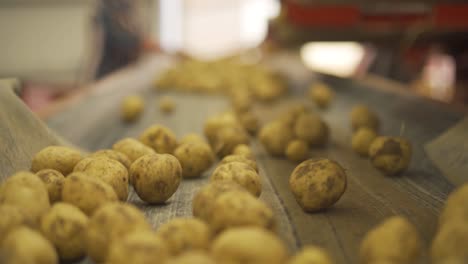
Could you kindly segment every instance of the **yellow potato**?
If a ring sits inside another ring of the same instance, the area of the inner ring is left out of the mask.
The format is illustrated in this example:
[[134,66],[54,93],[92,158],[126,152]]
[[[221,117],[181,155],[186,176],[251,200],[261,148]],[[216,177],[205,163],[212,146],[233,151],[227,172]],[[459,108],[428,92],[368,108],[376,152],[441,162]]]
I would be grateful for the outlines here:
[[439,226],[450,225],[451,222],[468,221],[468,183],[459,187],[451,193],[447,199],[444,207],[440,215],[439,220]]
[[437,264],[458,264],[467,263],[468,259],[468,251],[467,247],[468,243],[468,226],[466,220],[458,219],[447,223],[440,227],[432,243],[430,251],[431,255],[432,263]]
[[366,127],[375,131],[378,131],[380,123],[377,115],[365,105],[357,105],[355,106],[354,106],[351,112],[351,125],[353,129],[354,130],[358,130],[357,129],[362,127]]
[[258,172],[258,167],[256,161],[252,158],[247,157],[243,155],[227,155],[229,156],[225,156],[221,161],[218,166],[222,166],[221,165],[233,162],[239,162],[244,163],[248,165]]
[[328,126],[318,115],[314,114],[302,114],[297,118],[294,128],[294,132],[297,138],[305,141],[311,146],[322,146],[326,144],[328,140],[329,136],[329,130]]
[[248,111],[252,106],[254,102],[252,97],[250,93],[248,91],[244,90],[233,90],[233,91],[230,98],[231,104],[235,111],[239,113]]
[[411,160],[412,150],[410,143],[406,139],[398,137],[388,137],[380,136],[375,139],[372,143],[369,149],[369,155],[372,163],[376,168],[380,170],[384,173],[389,176],[398,174],[407,169],[409,165]]
[[123,153],[119,152],[115,150],[109,149],[103,149],[105,150],[100,150],[95,152],[88,157],[98,157],[102,156],[115,160],[119,162],[123,165],[128,169],[130,168],[132,161]]
[[14,205],[2,204],[0,207],[0,246],[3,240],[7,235],[10,232],[16,228],[25,225],[30,226],[31,224],[29,220],[23,210]]
[[290,127],[293,128],[298,117],[307,112],[308,110],[305,105],[299,104],[295,104],[287,109],[287,110],[281,113],[277,119],[277,120]]
[[253,195],[259,197],[261,193],[262,187],[260,176],[258,174],[250,165],[241,162],[233,161],[219,166],[215,169],[211,176],[211,181],[232,181],[238,184],[243,187]]
[[295,168],[289,179],[289,185],[297,201],[304,211],[313,212],[321,210],[330,207],[338,201],[346,189],[347,183],[346,174],[343,168],[337,163],[331,160],[322,158],[323,159],[312,159],[304,161]]
[[159,108],[161,112],[166,113],[170,113],[174,111],[176,107],[176,105],[173,99],[174,98],[172,98],[168,96],[164,96],[159,99]]
[[240,144],[235,147],[232,154],[235,155],[242,155],[248,158],[249,158],[253,159],[254,155],[252,150],[248,145],[244,144]]
[[326,108],[331,104],[329,103],[333,100],[334,94],[330,87],[323,83],[317,83],[312,85],[309,89],[308,94],[311,100],[313,100],[316,105],[321,108]]
[[113,144],[113,150],[117,151],[126,155],[129,159],[132,164],[134,161],[142,156],[149,154],[153,154],[156,153],[153,149],[136,140],[132,138],[125,138]]
[[64,175],[58,171],[51,169],[44,169],[37,172],[36,175],[42,180],[46,187],[48,192],[49,200],[51,204],[56,202],[61,201],[61,195],[63,183],[65,179]]
[[351,142],[351,146],[354,151],[360,155],[366,157],[369,155],[369,150],[370,146],[374,140],[378,136],[376,132],[373,130],[366,127],[362,127],[358,129],[357,129],[355,133],[353,134]]
[[290,160],[295,162],[299,162],[303,161],[307,159],[309,155],[309,147],[307,142],[303,140],[292,140],[292,141],[288,143],[286,150],[286,157]]
[[231,154],[236,146],[242,144],[249,144],[249,139],[248,135],[243,128],[237,127],[225,127],[220,129],[214,138],[212,142],[213,149],[219,157],[224,157]]
[[177,140],[175,134],[169,129],[163,126],[159,125],[153,125],[145,130],[140,136],[140,141],[144,144],[152,148],[158,153],[163,154],[165,153],[172,154],[174,150],[177,146]]
[[273,121],[263,126],[259,133],[259,139],[266,151],[272,155],[277,156],[281,156],[285,154],[285,151],[289,142],[294,139],[294,132],[292,128],[287,125],[283,122],[277,121]]
[[121,116],[124,121],[128,122],[132,122],[137,120],[141,115],[144,109],[145,105],[143,98],[139,96],[135,95],[131,96],[128,96],[124,98],[121,104]]
[[195,133],[190,133],[181,138],[179,142],[179,146],[184,144],[196,142],[201,142],[206,143],[206,140],[201,136]]
[[74,260],[85,255],[85,233],[89,218],[79,209],[69,204],[63,203],[56,203],[49,212],[46,213],[41,220],[41,232],[55,247],[60,258],[66,260]]
[[313,246],[306,246],[303,248],[286,263],[289,264],[332,264],[334,263],[331,258],[325,250],[319,247]]
[[260,122],[256,115],[255,115],[251,112],[245,112],[241,114],[240,113],[239,120],[241,124],[247,132],[251,134],[251,135],[255,135],[257,132],[260,126]]
[[204,133],[210,143],[214,143],[213,142],[218,133],[222,128],[231,127],[239,127],[241,126],[236,116],[231,112],[224,112],[226,113],[221,113],[210,117],[205,121],[204,128]]
[[178,159],[182,167],[182,173],[183,177],[188,178],[193,178],[202,176],[203,172],[210,168],[214,161],[215,157],[213,152],[208,144],[201,141],[193,141],[195,142],[183,144],[176,148],[174,152],[174,156]]
[[168,264],[216,264],[215,260],[207,253],[202,251],[189,251],[187,252],[182,254],[171,259],[166,263]]
[[37,172],[44,169],[52,169],[56,170],[60,172],[65,176],[72,172],[75,165],[82,159],[82,155],[79,151],[72,148],[61,146],[50,146],[43,149],[36,154],[33,158],[31,168],[31,172]]

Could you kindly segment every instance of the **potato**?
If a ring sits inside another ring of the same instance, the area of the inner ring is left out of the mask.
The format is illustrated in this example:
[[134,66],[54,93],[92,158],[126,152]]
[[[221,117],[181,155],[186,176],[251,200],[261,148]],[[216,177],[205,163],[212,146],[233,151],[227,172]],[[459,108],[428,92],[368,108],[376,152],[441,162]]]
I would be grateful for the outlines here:
[[102,156],[115,160],[119,162],[123,165],[128,169],[130,168],[132,161],[123,153],[119,152],[115,150],[109,149],[103,149],[105,150],[100,150],[95,152],[88,157],[98,157]]
[[129,159],[132,164],[134,161],[142,156],[149,154],[155,154],[156,152],[151,148],[136,140],[132,138],[125,138],[113,144],[113,150],[117,151],[126,155]]
[[432,243],[430,251],[431,255],[432,263],[437,264],[458,264],[467,263],[468,259],[468,251],[467,247],[468,243],[468,226],[466,220],[459,219],[446,223],[445,225],[441,226]]
[[233,161],[219,166],[215,169],[211,176],[211,181],[232,181],[238,184],[243,187],[253,195],[259,197],[261,193],[262,187],[260,176],[258,174],[250,165],[241,162]]
[[117,195],[111,186],[100,179],[92,177],[80,172],[70,174],[65,180],[62,189],[62,201],[73,205],[77,207],[87,215],[90,216],[100,207],[107,203],[118,201]]
[[244,90],[234,90],[232,91],[230,99],[232,107],[234,108],[236,112],[240,113],[248,111],[252,106],[254,102],[252,97],[248,91]]
[[334,95],[333,91],[327,85],[323,83],[317,83],[312,85],[309,89],[308,94],[310,99],[320,108],[327,108],[330,104],[330,103],[333,99]]
[[313,246],[306,246],[303,248],[286,263],[289,264],[332,264],[334,263],[331,258],[325,250],[319,247]]
[[60,172],[65,176],[72,172],[74,167],[82,158],[81,153],[77,150],[68,147],[60,146],[50,146],[43,149],[36,154],[33,158],[31,167],[31,171],[36,173],[40,170],[47,169],[52,169],[56,170]]
[[286,149],[286,157],[290,160],[295,162],[299,162],[303,161],[307,159],[309,154],[309,150],[308,143],[305,141],[296,139],[289,142]]
[[251,134],[251,135],[255,135],[257,132],[260,126],[260,122],[256,115],[255,115],[251,112],[245,112],[241,114],[240,113],[239,120],[241,124],[247,132]]
[[165,263],[169,256],[167,247],[162,239],[150,231],[138,231],[116,240],[111,244],[106,262],[108,264],[122,264],[139,263],[143,264],[148,263]]
[[193,178],[202,176],[203,172],[210,168],[214,161],[215,157],[213,152],[208,144],[201,141],[183,144],[176,148],[174,152],[174,156],[178,159],[182,167],[182,176],[186,178]]
[[233,162],[239,162],[244,163],[248,165],[258,172],[258,167],[256,162],[253,158],[249,158],[243,155],[227,155],[229,156],[225,156],[221,161],[218,166],[222,166],[221,165]]
[[289,108],[285,111],[281,113],[277,119],[277,120],[290,127],[293,128],[297,119],[300,115],[305,114],[308,110],[305,105],[299,104],[295,104]]
[[174,98],[172,98],[168,96],[164,96],[159,99],[159,108],[161,112],[166,113],[172,113],[175,109],[176,105],[173,99]]
[[248,192],[242,187],[235,182],[227,181],[216,181],[208,184],[204,186],[194,195],[192,203],[192,212],[194,216],[206,221],[208,217],[212,214],[214,202],[222,193],[233,190],[239,191],[243,191]]
[[375,139],[372,143],[369,149],[369,155],[372,163],[376,168],[380,170],[384,173],[389,176],[398,174],[407,169],[410,163],[412,153],[412,149],[410,143],[406,139],[399,137],[390,137],[380,136]]
[[184,144],[196,142],[201,142],[206,143],[206,140],[201,136],[195,133],[190,133],[181,138],[179,142],[179,146]]
[[0,259],[2,263],[15,264],[58,264],[59,262],[57,254],[52,244],[39,233],[27,227],[19,227],[10,232],[4,239],[0,249]]
[[284,155],[286,149],[289,142],[294,139],[295,135],[293,129],[287,125],[283,122],[277,121],[273,121],[263,126],[259,133],[259,139],[261,143],[269,154],[276,156],[280,156]]
[[121,117],[124,121],[129,122],[133,122],[140,118],[145,106],[145,103],[142,97],[135,95],[131,96],[128,96],[124,98],[121,104]]
[[364,105],[357,105],[352,108],[351,115],[351,125],[353,129],[354,130],[358,130],[357,129],[362,127],[366,127],[373,130],[377,132],[379,129],[379,120],[377,115],[366,106]]
[[329,136],[329,130],[328,126],[318,115],[314,114],[302,114],[297,118],[294,128],[294,132],[297,138],[305,141],[311,146],[322,146],[326,144],[328,140]]
[[200,220],[192,218],[175,218],[158,227],[157,233],[164,241],[168,248],[171,255],[177,255],[190,250],[207,250],[210,244],[212,235],[210,230],[206,223]]
[[213,149],[219,157],[224,157],[231,154],[236,146],[242,144],[249,144],[249,138],[247,134],[243,128],[237,127],[225,127],[220,129],[214,138],[212,142]]
[[231,112],[224,112],[226,113],[221,113],[210,117],[205,121],[204,128],[204,133],[211,144],[214,140],[219,131],[223,128],[230,127],[239,127],[241,126],[236,116]]
[[189,251],[187,252],[182,254],[171,259],[166,263],[168,264],[216,264],[215,260],[208,254],[202,251]]
[[52,204],[61,200],[61,195],[63,183],[65,179],[64,175],[58,171],[51,169],[44,169],[37,172],[36,175],[42,180],[45,185],[47,189],[50,203]]
[[446,225],[450,225],[451,222],[455,222],[462,221],[468,222],[468,182],[455,190],[449,195],[445,203],[445,205],[439,217],[439,227]]
[[99,157],[89,157],[82,160],[74,167],[74,172],[82,172],[87,175],[91,177],[98,178],[111,186],[114,190],[118,198],[122,201],[126,201],[128,196],[128,185],[129,181],[128,172],[126,168],[120,162],[116,161],[116,160],[101,156]]
[[393,263],[398,263],[405,264],[416,263],[421,253],[421,240],[418,233],[413,225],[403,217],[399,216],[395,216],[387,219],[376,227],[368,232],[361,243],[359,254],[360,258],[360,263],[367,264],[375,263],[378,261],[390,261]]
[[146,155],[140,158],[133,163],[130,169],[130,173],[132,176],[134,183],[134,188],[138,196],[144,201],[150,203],[164,203],[175,193],[182,179],[182,168],[177,158],[169,154],[149,154],[151,155]]
[[378,136],[376,132],[373,130],[366,127],[361,127],[353,134],[351,142],[351,146],[354,151],[360,155],[366,158],[369,154],[369,150],[370,146],[374,139]]
[[285,263],[288,257],[287,249],[283,242],[272,233],[261,228],[255,227],[242,227],[229,229],[218,236],[213,243],[211,252],[218,263],[223,264],[245,264],[243,263],[281,264]]
[[103,262],[107,257],[110,247],[114,242],[122,240],[125,236],[135,232],[142,231],[147,233],[151,233],[151,227],[145,218],[144,214],[137,208],[130,204],[118,203],[110,203],[98,209],[91,217],[85,234],[86,238],[86,251],[89,257],[96,262]]
[[158,153],[162,154],[166,153],[168,154],[172,154],[174,150],[177,146],[177,140],[175,134],[169,129],[165,127],[158,125],[153,125],[145,130],[140,136],[140,141],[144,144],[152,148]]
[[321,210],[330,207],[339,200],[346,189],[347,183],[346,174],[343,168],[336,162],[328,159],[320,158],[322,159],[312,159],[304,161],[295,168],[289,179],[289,185],[297,201],[304,211],[313,212]]
[[39,177],[29,172],[24,171],[20,171],[6,179],[0,186],[0,204],[6,204],[14,206],[22,210],[29,222],[34,226],[38,225],[42,215],[50,209],[50,204],[47,189],[45,185]]
[[41,220],[41,232],[55,247],[60,258],[66,260],[74,260],[85,255],[85,233],[89,219],[82,211],[76,207],[65,203],[56,203],[43,217]]
[[246,157],[247,158],[253,159],[254,157],[253,151],[252,150],[248,145],[244,144],[240,144],[235,147],[232,154],[235,155],[242,155]]
[[0,207],[0,246],[3,240],[7,235],[11,231],[18,227],[25,225],[29,226],[31,225],[30,221],[27,217],[23,210],[14,205],[2,204]]

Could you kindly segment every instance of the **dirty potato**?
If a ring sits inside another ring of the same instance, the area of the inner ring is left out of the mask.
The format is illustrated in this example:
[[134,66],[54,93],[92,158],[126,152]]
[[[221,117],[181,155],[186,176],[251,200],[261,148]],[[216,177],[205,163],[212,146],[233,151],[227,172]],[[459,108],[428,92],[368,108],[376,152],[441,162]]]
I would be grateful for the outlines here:
[[346,189],[347,183],[346,174],[343,168],[337,163],[331,160],[322,158],[323,159],[312,159],[304,161],[295,168],[289,179],[289,185],[299,205],[307,212],[315,212],[330,207],[339,200]]
[[249,134],[254,135],[256,134],[260,126],[260,122],[257,116],[251,112],[249,111],[250,112],[245,112],[239,115],[239,119],[240,123]]
[[375,139],[372,143],[369,149],[369,155],[372,163],[376,168],[380,170],[384,173],[389,176],[398,174],[407,169],[410,163],[412,153],[412,149],[409,141],[403,138],[399,137],[390,137],[380,136]]
[[330,87],[327,85],[323,83],[317,83],[312,85],[309,89],[308,94],[310,99],[320,108],[327,108],[330,104],[333,99],[334,95],[334,94]]
[[143,98],[139,96],[135,95],[131,96],[129,96],[125,97],[121,103],[121,117],[124,121],[129,122],[133,122],[137,120],[141,115],[143,112],[145,105]]
[[290,107],[284,111],[280,113],[279,118],[278,116],[277,121],[281,122],[286,125],[292,128],[293,128],[298,117],[307,112],[308,110],[305,105],[301,104],[294,104],[294,105]]
[[307,142],[303,140],[300,140],[296,139],[288,143],[286,150],[286,157],[290,160],[296,162],[301,162],[307,159],[309,154],[309,147]]
[[366,127],[373,130],[377,132],[379,128],[380,123],[377,115],[365,105],[357,105],[353,107],[350,115],[351,119],[351,125],[353,130],[357,130],[357,129],[362,127]]
[[182,137],[179,142],[179,146],[184,144],[196,142],[201,142],[206,143],[206,141],[203,137],[198,134],[194,133],[189,133]]
[[215,169],[211,176],[211,181],[232,181],[238,184],[243,187],[253,195],[259,197],[261,193],[262,188],[260,176],[258,174],[250,165],[241,162],[233,161],[219,166]]
[[113,144],[113,150],[117,151],[126,155],[129,159],[132,164],[134,161],[142,156],[149,154],[155,154],[156,152],[151,148],[136,140],[137,139],[129,138],[125,138]]
[[64,175],[58,171],[51,169],[45,169],[37,172],[36,175],[42,180],[46,187],[48,192],[50,203],[52,204],[61,200],[61,195],[63,183],[65,179]]
[[459,187],[450,194],[447,199],[444,207],[440,215],[439,220],[439,226],[449,225],[453,220],[454,222],[463,221],[468,222],[468,184],[465,184]]
[[167,153],[168,154],[172,154],[174,150],[177,146],[177,140],[175,134],[169,129],[163,126],[159,125],[153,125],[145,130],[140,136],[140,141],[144,144],[152,148],[158,153],[163,154]]
[[174,152],[174,156],[178,159],[182,167],[182,173],[183,177],[188,178],[193,178],[202,176],[203,172],[210,168],[214,161],[215,157],[213,152],[208,144],[201,141],[195,141],[195,142],[183,144],[176,148]]
[[213,149],[219,157],[224,157],[228,155],[232,154],[235,147],[241,144],[249,144],[249,139],[248,135],[243,128],[239,127],[225,127],[220,129],[214,138],[212,142]]
[[95,152],[88,157],[100,157],[102,156],[115,160],[119,162],[123,165],[128,169],[129,169],[132,162],[124,153],[119,152],[115,150],[109,149],[103,149],[105,150],[100,150]]
[[172,97],[166,96],[164,96],[159,99],[159,108],[161,112],[166,113],[166,114],[171,113],[175,110],[176,106],[176,105]]
[[242,155],[246,157],[247,158],[253,159],[254,157],[253,151],[252,150],[248,145],[244,144],[240,144],[235,147],[232,154],[235,155]]
[[72,172],[75,165],[82,159],[82,155],[79,151],[69,147],[59,146],[50,146],[43,149],[36,154],[33,158],[31,167],[31,171],[36,173],[40,170],[47,169],[52,169],[56,170],[60,172],[65,176]]
[[449,222],[440,227],[432,243],[430,251],[431,255],[432,263],[437,264],[452,264],[450,263],[458,264],[467,263],[468,259],[468,252],[467,248],[468,242],[468,226],[466,220],[460,219],[456,219]]
[[189,251],[187,252],[170,259],[167,263],[168,264],[216,264],[215,260],[211,257],[211,255],[203,251]]
[[169,154],[149,154],[151,155],[146,155],[140,158],[133,163],[130,169],[130,174],[132,175],[135,191],[142,200],[149,203],[164,203],[175,193],[182,179],[182,168],[180,162],[173,156]]
[[204,133],[211,144],[214,141],[217,134],[222,128],[229,127],[239,127],[241,126],[235,114],[231,112],[225,112],[210,117],[205,121],[204,128]]
[[259,139],[266,151],[272,155],[277,156],[281,156],[285,154],[285,151],[289,142],[294,139],[295,135],[294,134],[294,130],[288,125],[283,122],[277,121],[273,121],[263,126],[259,133]]
[[288,261],[287,264],[332,264],[334,263],[331,258],[325,250],[319,247],[313,246],[305,246]]
[[85,252],[85,232],[88,222],[88,217],[76,207],[65,203],[56,203],[43,217],[41,220],[41,232],[55,247],[60,258],[64,260],[73,260],[84,256]]
[[243,155],[227,155],[229,156],[225,156],[221,161],[218,166],[222,166],[221,165],[233,162],[239,162],[244,163],[248,165],[258,172],[258,167],[256,162],[253,158],[249,158]]
[[302,114],[297,118],[294,128],[294,132],[297,138],[305,141],[311,146],[322,146],[326,144],[328,140],[329,136],[329,130],[328,126],[318,115],[314,114]]
[[361,127],[353,134],[351,142],[351,146],[354,151],[360,155],[366,157],[369,155],[369,150],[370,146],[375,138],[377,138],[377,133],[373,130],[366,127]]
[[1,204],[0,207],[0,246],[3,240],[7,235],[11,231],[18,227],[25,225],[29,226],[30,224],[29,220],[23,210],[17,207],[17,206],[5,204]]

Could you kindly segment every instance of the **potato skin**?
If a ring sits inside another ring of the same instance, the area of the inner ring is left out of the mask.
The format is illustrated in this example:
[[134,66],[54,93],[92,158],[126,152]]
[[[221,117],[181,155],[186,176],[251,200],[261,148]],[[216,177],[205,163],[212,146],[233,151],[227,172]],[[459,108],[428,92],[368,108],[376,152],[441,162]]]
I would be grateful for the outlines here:
[[182,167],[182,174],[184,178],[194,178],[202,176],[203,172],[210,168],[214,161],[215,157],[210,147],[207,143],[201,142],[192,142],[183,144],[176,148],[174,152],[174,156],[178,159]]
[[300,162],[306,160],[309,154],[309,148],[307,142],[303,140],[292,140],[292,141],[288,143],[285,154],[288,159],[295,162]]
[[239,120],[239,121],[244,128],[249,134],[254,135],[256,134],[259,129],[260,125],[260,122],[257,116],[251,112],[249,111],[241,114],[240,113]]
[[371,264],[380,261],[390,261],[396,263],[407,264],[416,263],[421,253],[421,240],[414,226],[407,220],[403,217],[399,216],[395,216],[387,219],[376,227],[368,232],[361,243],[359,255],[360,255],[360,263],[367,264]]
[[467,248],[468,242],[468,226],[466,220],[458,219],[447,223],[440,227],[437,233],[432,242],[430,250],[431,255],[432,263],[437,264],[450,264],[467,263],[468,259],[468,252]]
[[449,195],[447,199],[444,207],[439,217],[439,227],[446,225],[450,225],[451,222],[465,221],[466,223],[468,220],[468,184],[464,184],[456,189]]
[[16,264],[34,263],[47,264],[58,264],[59,262],[57,254],[52,244],[38,232],[26,227],[19,227],[12,231],[4,238],[2,246],[0,250],[0,259],[5,262],[1,263]]
[[124,154],[129,158],[131,163],[135,162],[134,161],[142,156],[149,154],[155,154],[156,152],[151,148],[136,140],[137,139],[129,138],[124,138],[115,143],[112,148],[114,150]]
[[313,212],[321,210],[330,207],[339,200],[346,189],[347,183],[347,177],[345,171],[339,164],[334,161],[321,158],[323,159],[312,159],[304,161],[295,168],[289,179],[289,185],[297,201],[304,211]]
[[357,105],[352,108],[350,116],[351,120],[351,125],[353,130],[357,130],[357,129],[362,127],[366,127],[373,130],[377,132],[379,129],[380,123],[377,115],[365,105]]
[[56,203],[43,217],[41,220],[41,232],[55,247],[60,258],[66,260],[73,260],[84,256],[85,250],[85,233],[89,219],[80,209],[69,204],[63,203]]
[[64,175],[58,171],[51,169],[45,169],[37,172],[36,175],[42,180],[46,187],[48,192],[49,198],[51,204],[61,201],[61,195],[63,184],[63,183],[65,179]]
[[31,225],[30,221],[27,217],[23,210],[13,205],[5,204],[1,204],[0,207],[0,246],[4,238],[6,237],[8,233],[16,228],[24,225],[29,226]]
[[169,154],[149,154],[151,155],[146,155],[140,158],[133,163],[130,169],[130,173],[133,179],[135,191],[142,200],[149,203],[153,203],[157,204],[166,202],[176,191],[182,179],[182,168],[177,158]]
[[31,171],[35,173],[40,170],[47,169],[52,169],[56,170],[60,172],[65,176],[72,172],[75,165],[83,158],[80,152],[72,148],[61,146],[48,146],[37,153],[32,160]]
[[334,263],[331,258],[325,250],[319,247],[313,246],[305,246],[288,261],[287,264],[332,264]]
[[242,144],[249,144],[249,139],[248,135],[243,128],[235,126],[237,127],[226,127],[219,129],[212,142],[213,149],[218,157],[224,157],[231,154],[236,146]]
[[389,176],[396,175],[402,172],[407,169],[409,165],[411,160],[412,150],[410,143],[405,139],[398,137],[388,137],[380,136],[375,139],[372,143],[369,149],[369,154],[371,161],[374,166],[385,174]]
[[133,205],[121,203],[110,203],[98,209],[91,217],[86,232],[86,251],[89,257],[98,263],[106,260],[110,247],[112,243],[120,240],[127,235],[138,231],[151,232],[151,227],[145,218],[144,214]]
[[233,161],[219,166],[215,169],[210,178],[211,181],[232,181],[238,184],[243,187],[253,195],[259,197],[262,190],[262,186],[260,177],[256,171],[249,165],[245,163]]
[[189,251],[180,255],[170,259],[167,263],[168,264],[216,264],[215,260],[207,253],[206,253],[202,251]]
[[286,125],[291,128],[294,128],[294,126],[297,120],[297,118],[303,114],[307,113],[308,110],[305,105],[301,104],[295,104],[289,108],[285,111],[282,112],[276,120]]
[[195,133],[189,133],[182,137],[179,141],[179,146],[185,144],[190,143],[194,143],[199,142],[206,143],[206,140],[201,136]]
[[312,85],[309,89],[309,96],[310,98],[318,107],[323,109],[328,107],[333,99],[334,95],[334,94],[330,88],[325,84],[321,83],[317,83]]
[[177,139],[175,135],[171,130],[166,127],[159,125],[153,125],[146,129],[140,136],[140,141],[145,145],[150,147],[158,153],[163,154],[165,153],[172,154],[174,150],[177,146]]
[[259,133],[259,139],[263,146],[270,155],[276,156],[280,156],[284,155],[287,145],[290,141],[294,139],[294,133],[293,129],[286,124],[282,122],[278,121],[273,121],[263,126]]
[[90,217],[97,209],[106,204],[117,201],[118,198],[113,188],[102,180],[92,177],[80,172],[70,174],[65,180],[62,189],[62,200],[77,207]]
[[275,264],[281,264],[285,263],[288,257],[287,249],[281,240],[277,238],[274,234],[261,228],[253,227],[243,227],[241,228],[235,228],[227,230],[218,236],[213,243],[211,252],[217,263],[224,264],[262,263]]
[[239,144],[241,145],[237,145],[234,149],[232,155],[242,155],[248,158],[253,159],[254,157],[253,151],[252,150],[248,145],[244,144]]
[[329,130],[328,126],[318,115],[309,113],[310,114],[303,114],[298,117],[294,126],[294,132],[297,138],[305,141],[311,146],[323,146],[327,143],[329,136]]
[[218,133],[222,128],[231,127],[235,127],[239,128],[241,126],[236,116],[231,112],[225,112],[210,117],[205,121],[204,128],[204,133],[210,144],[213,144]]
[[176,106],[176,105],[172,97],[166,96],[164,96],[159,99],[159,108],[161,112],[166,113],[166,114],[171,113],[175,110]]
[[139,96],[135,95],[131,96],[128,96],[124,98],[121,104],[121,117],[124,121],[129,122],[133,122],[137,120],[141,115],[144,109],[145,105],[143,98]]
[[256,161],[252,158],[242,155],[227,155],[229,156],[225,156],[220,162],[218,166],[229,163],[234,162],[239,162],[244,163],[248,165],[258,172],[258,167]]
[[378,135],[375,131],[366,127],[362,127],[357,129],[357,131],[353,134],[351,142],[351,146],[354,151],[360,155],[366,158],[369,154],[369,150],[370,146],[375,139]]
[[98,157],[102,156],[115,160],[119,162],[123,165],[128,169],[130,168],[132,161],[124,154],[115,150],[109,149],[103,149],[105,150],[100,150],[95,152],[88,157]]

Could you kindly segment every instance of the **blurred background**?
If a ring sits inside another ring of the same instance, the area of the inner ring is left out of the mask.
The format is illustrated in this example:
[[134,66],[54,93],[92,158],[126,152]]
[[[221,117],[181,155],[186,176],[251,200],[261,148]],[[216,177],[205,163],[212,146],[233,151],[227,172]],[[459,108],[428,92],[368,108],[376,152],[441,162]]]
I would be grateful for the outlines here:
[[126,67],[155,54],[167,54],[181,58],[191,57],[200,60],[213,60],[238,55],[253,61],[268,57],[288,56],[296,58],[310,72],[347,78],[386,81],[412,93],[450,104],[467,105],[468,98],[468,4],[461,1],[443,1],[425,0],[405,1],[321,0],[133,0],[104,0],[100,1],[82,0],[1,0],[0,8],[0,78],[12,77],[19,78],[22,84],[20,95],[33,110],[37,111],[73,93],[92,85]]

